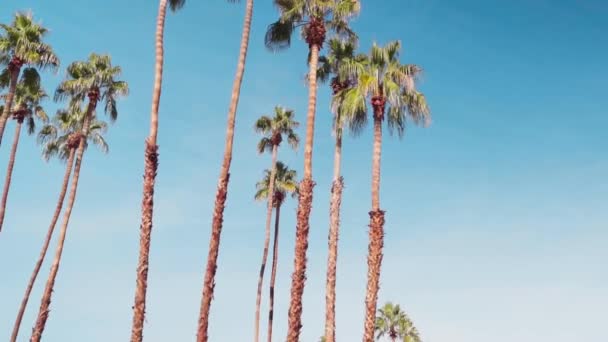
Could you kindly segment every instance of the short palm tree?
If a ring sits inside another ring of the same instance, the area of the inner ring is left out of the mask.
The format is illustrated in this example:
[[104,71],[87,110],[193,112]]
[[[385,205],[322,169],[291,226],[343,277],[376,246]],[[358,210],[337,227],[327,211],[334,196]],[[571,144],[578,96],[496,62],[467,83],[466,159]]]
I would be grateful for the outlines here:
[[410,64],[402,65],[399,61],[400,42],[396,41],[387,44],[383,47],[373,44],[370,55],[364,62],[352,61],[346,68],[350,70],[350,75],[356,75],[357,79],[356,85],[345,93],[342,108],[346,113],[367,112],[367,99],[369,98],[373,109],[374,135],[372,166],[372,209],[369,214],[370,220],[368,266],[368,279],[366,297],[366,313],[364,335],[363,342],[373,342],[374,327],[384,238],[384,212],[380,208],[379,198],[380,182],[380,163],[382,140],[382,122],[387,118],[389,133],[396,131],[401,138],[404,134],[407,117],[415,123],[428,122],[430,118],[430,113],[424,95],[416,90],[415,81],[421,70],[418,66]]
[[10,111],[13,107],[13,101],[22,67],[28,65],[39,69],[52,68],[55,70],[59,67],[59,60],[53,51],[52,47],[44,42],[44,38],[48,35],[48,30],[39,24],[34,22],[31,13],[17,13],[10,25],[0,24],[3,33],[0,33],[0,66],[5,64],[8,66],[0,71],[0,83],[8,83],[8,93],[5,102],[5,106],[3,111],[0,116],[0,145],[1,143],[6,123],[9,117]]
[[376,339],[379,340],[383,337],[386,336],[393,342],[397,341],[399,339],[405,342],[421,342],[419,334],[417,330],[405,312],[401,310],[400,306],[388,302],[383,307],[378,310],[378,315],[376,318],[375,323]]
[[300,194],[297,215],[295,256],[291,290],[291,298],[289,312],[287,342],[298,342],[301,328],[302,300],[306,276],[306,258],[309,230],[309,221],[312,204],[314,182],[312,178],[312,161],[314,126],[317,92],[317,69],[319,53],[324,43],[328,29],[339,35],[348,36],[355,36],[348,26],[348,19],[358,13],[360,8],[359,0],[273,0],[280,12],[280,17],[276,22],[269,25],[265,38],[266,46],[273,51],[290,47],[292,34],[298,27],[302,27],[302,34],[309,46],[309,63],[308,82],[309,90],[306,133],[304,152],[304,172],[303,179],[300,185]]
[[197,332],[197,342],[208,342],[208,337],[209,314],[214,292],[215,280],[221,235],[223,224],[223,217],[228,189],[230,167],[232,158],[232,153],[236,115],[244,73],[250,35],[254,0],[246,0],[246,5],[236,72],[233,84],[229,109],[228,108],[225,148],[218,183],[214,205],[211,234],[205,274],[203,284],[202,295]]
[[[47,252],[56,224],[63,206],[74,161],[74,157],[80,141],[86,112],[82,111],[77,108],[59,110],[51,123],[46,125],[38,132],[38,141],[43,147],[43,156],[45,160],[55,157],[66,163],[66,167],[61,188],[55,210],[50,224],[39,256],[37,260],[25,292],[13,329],[11,338],[11,342],[16,342],[23,316],[32,290]],[[86,146],[91,143],[97,146],[102,152],[107,153],[108,147],[103,137],[103,133],[107,130],[107,124],[101,121],[93,120],[90,125],[88,134],[86,138],[87,142]]]
[[[274,181],[276,168],[278,149],[285,135],[290,146],[294,149],[298,148],[299,139],[294,130],[300,124],[294,119],[295,114],[292,110],[277,106],[274,110],[274,117],[263,115],[255,122],[255,130],[263,135],[258,145],[258,152],[261,154],[265,152],[270,152],[272,156],[271,159],[269,186],[268,193],[274,193]],[[273,204],[273,198],[268,198],[263,256],[258,279],[257,289],[255,319],[255,329],[254,342],[259,341],[259,332],[260,310],[263,281],[268,254],[270,239]]]
[[14,138],[10,154],[0,208],[0,232],[2,229],[11,182],[13,169],[17,150],[19,142],[22,125],[25,121],[27,128],[27,133],[31,135],[35,132],[35,118],[43,122],[47,122],[48,118],[40,102],[48,96],[42,87],[36,70],[32,68],[28,68],[24,70],[24,76],[16,88],[15,95],[15,100],[13,103],[13,110],[9,112],[16,122]]
[[85,114],[82,125],[82,134],[79,140],[70,191],[55,255],[44,291],[36,323],[33,329],[31,342],[39,342],[48,318],[50,303],[55,281],[59,267],[68,225],[75,200],[82,160],[87,140],[81,138],[89,135],[91,124],[94,120],[95,109],[100,101],[104,103],[104,110],[111,120],[115,120],[118,116],[117,99],[128,94],[128,86],[126,82],[117,80],[121,73],[121,68],[112,65],[110,55],[100,55],[92,53],[87,61],[75,62],[69,65],[67,69],[67,79],[60,84],[55,94],[55,100],[70,99],[70,109],[76,111],[88,97]]
[[[264,200],[270,200],[269,194],[274,193],[271,203],[275,209],[275,227],[273,241],[273,258],[270,284],[269,301],[269,313],[267,341],[272,342],[272,336],[274,312],[274,299],[276,276],[278,261],[278,247],[280,219],[280,210],[282,205],[288,194],[295,198],[298,192],[297,177],[296,171],[289,169],[283,162],[277,161],[275,171],[265,170],[265,175],[263,179],[256,184],[256,193],[254,198],[259,201]],[[270,180],[274,178],[274,183]]]
[[331,78],[330,84],[332,91],[332,110],[334,114],[333,122],[335,139],[333,180],[331,189],[330,212],[330,224],[328,238],[328,261],[327,266],[325,340],[329,342],[335,342],[336,267],[337,263],[340,216],[340,209],[344,184],[341,174],[342,137],[345,126],[350,126],[353,133],[359,133],[366,120],[365,112],[356,112],[352,115],[345,115],[341,109],[342,95],[353,86],[355,81],[345,68],[350,60],[362,61],[366,56],[355,56],[356,43],[352,41],[344,41],[333,37],[328,43],[328,54],[319,58],[318,79],[322,82],[326,82]]
[[143,338],[143,329],[145,318],[146,297],[150,247],[153,218],[153,203],[155,180],[158,167],[158,148],[157,141],[159,108],[162,84],[164,56],[164,32],[165,20],[168,4],[172,11],[180,10],[185,5],[185,0],[160,0],[156,26],[155,74],[150,119],[150,129],[146,144],[144,155],[144,172],[141,221],[140,230],[140,242],[138,264],[136,273],[136,286],[134,298],[131,342],[141,342]]

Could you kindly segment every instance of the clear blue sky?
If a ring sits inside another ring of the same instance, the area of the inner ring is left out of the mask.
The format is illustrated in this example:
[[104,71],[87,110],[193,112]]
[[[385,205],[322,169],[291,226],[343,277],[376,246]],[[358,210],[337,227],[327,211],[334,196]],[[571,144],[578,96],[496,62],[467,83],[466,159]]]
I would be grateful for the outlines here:
[[[362,14],[354,23],[365,51],[373,41],[403,40],[403,61],[420,64],[426,70],[421,86],[435,114],[430,128],[409,128],[404,140],[387,139],[383,156],[381,202],[387,213],[387,231],[380,300],[400,302],[414,320],[426,342],[536,342],[606,342],[605,318],[608,314],[608,209],[608,133],[608,98],[605,93],[608,76],[608,5],[602,0],[519,0],[509,1],[386,0],[363,2]],[[109,52],[131,86],[131,96],[120,104],[120,117],[107,136],[112,152],[106,156],[93,149],[86,153],[79,190],[44,340],[66,342],[127,341],[130,331],[138,245],[144,139],[147,133],[153,73],[155,1],[85,1],[2,0],[0,22],[7,22],[15,11],[28,8],[52,30],[49,39],[61,57],[64,66],[93,52]],[[145,334],[147,342],[194,341],[216,181],[223,147],[226,113],[236,61],[244,6],[217,1],[190,1],[181,13],[167,17],[165,77],[161,108],[160,158]],[[256,155],[253,121],[279,104],[293,108],[304,122],[307,92],[304,82],[306,45],[296,38],[291,50],[274,55],[263,48],[264,30],[277,14],[268,0],[256,3],[250,50],[237,121],[235,151],[210,331],[212,341],[248,341],[252,335],[256,280],[263,240],[264,205],[253,201],[254,186],[270,158]],[[6,220],[0,240],[0,340],[7,337],[53,210],[64,167],[56,161],[44,164],[33,138],[23,137],[16,164]],[[346,183],[338,274],[337,323],[338,342],[361,340],[365,286],[371,150],[371,135],[345,141],[343,170]],[[308,280],[304,299],[303,342],[314,342],[322,334],[329,192],[332,162],[328,87],[320,88],[314,161],[315,193],[310,240]],[[275,332],[279,341],[285,336],[289,285],[293,262],[295,201],[289,201],[283,213]],[[28,340],[49,264],[45,264],[25,317],[20,341]],[[283,149],[280,158],[300,171],[303,154]],[[2,180],[13,128],[10,123],[0,154]],[[64,74],[44,74],[47,90],[52,91]],[[49,113],[58,106],[48,101]]]

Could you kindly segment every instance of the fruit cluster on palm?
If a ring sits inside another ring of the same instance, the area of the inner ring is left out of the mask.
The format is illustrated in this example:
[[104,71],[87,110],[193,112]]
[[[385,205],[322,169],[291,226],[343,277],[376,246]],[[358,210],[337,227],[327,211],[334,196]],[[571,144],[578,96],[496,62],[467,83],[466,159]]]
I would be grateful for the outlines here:
[[[253,340],[259,342],[261,306],[265,272],[272,237],[272,267],[269,289],[268,342],[272,342],[281,207],[288,196],[297,197],[294,262],[289,300],[287,342],[299,342],[302,328],[303,296],[306,280],[308,246],[314,185],[312,169],[318,82],[329,82],[334,140],[334,161],[330,195],[325,305],[325,325],[323,341],[336,342],[336,293],[338,246],[344,181],[341,170],[344,132],[359,136],[369,121],[373,122],[373,146],[367,282],[363,342],[369,342],[387,336],[393,341],[420,342],[419,334],[401,308],[388,303],[376,314],[383,252],[385,214],[380,205],[381,154],[385,122],[389,132],[403,137],[407,122],[428,123],[430,114],[424,95],[415,87],[422,68],[413,64],[403,64],[400,60],[401,43],[397,40],[380,47],[374,42],[368,54],[358,53],[358,38],[349,21],[360,13],[360,0],[272,0],[280,13],[278,19],[269,25],[265,34],[265,46],[274,52],[288,48],[295,32],[299,30],[308,46],[308,102],[305,127],[302,181],[296,182],[297,173],[278,160],[279,148],[284,140],[295,150],[298,146],[297,122],[293,110],[276,107],[272,116],[262,116],[255,123],[254,130],[263,136],[257,147],[260,154],[270,152],[270,166],[256,186],[255,200],[266,201],[266,215],[261,263],[257,285]],[[64,214],[57,240],[57,246],[30,341],[40,341],[48,319],[53,291],[63,252],[69,222],[75,201],[84,154],[90,142],[106,153],[109,148],[103,136],[108,126],[96,116],[100,104],[112,122],[118,117],[117,100],[129,92],[127,83],[119,79],[121,68],[113,65],[109,55],[91,54],[87,60],[71,63],[66,70],[66,76],[55,92],[54,100],[65,104],[50,123],[42,103],[47,96],[42,86],[40,73],[46,69],[58,70],[60,60],[45,40],[48,30],[33,20],[31,14],[18,13],[10,25],[0,24],[0,142],[9,119],[14,119],[15,130],[0,207],[0,231],[3,224],[22,125],[26,124],[29,134],[35,133],[36,120],[44,124],[38,133],[38,142],[42,145],[44,159],[56,157],[67,164],[56,207],[18,313],[11,339],[16,340],[31,292],[46,255],[60,215]],[[131,334],[131,341],[143,342],[154,204],[155,181],[158,170],[159,148],[158,144],[159,112],[163,77],[165,20],[168,9],[176,12],[185,5],[186,0],[159,0],[156,28],[155,73],[151,105],[149,134],[145,142],[140,234]],[[253,13],[253,0],[247,0],[238,59],[227,116],[225,145],[216,192],[197,328],[197,342],[207,342],[211,305],[214,294],[219,251],[229,184],[237,110],[243,80]],[[271,230],[273,210],[275,214],[274,235]],[[68,198],[63,211],[66,194]]]

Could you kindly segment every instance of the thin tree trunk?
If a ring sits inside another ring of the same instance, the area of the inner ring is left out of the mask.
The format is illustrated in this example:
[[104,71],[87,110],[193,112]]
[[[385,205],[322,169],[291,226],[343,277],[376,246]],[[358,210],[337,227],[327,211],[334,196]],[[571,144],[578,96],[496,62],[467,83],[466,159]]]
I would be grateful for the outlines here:
[[372,211],[369,212],[370,220],[368,260],[368,277],[366,297],[366,312],[363,342],[373,342],[375,317],[379,287],[380,272],[382,259],[382,251],[384,239],[384,211],[379,209],[379,195],[380,173],[381,150],[382,138],[382,121],[377,115],[374,120],[374,136],[373,159],[372,182]]
[[316,76],[319,52],[320,46],[314,44],[310,46],[310,58],[308,78],[309,82],[309,95],[305,149],[304,156],[304,178],[300,186],[299,204],[297,214],[296,239],[295,247],[294,270],[292,277],[291,292],[291,297],[289,310],[287,342],[299,342],[301,329],[302,301],[306,277],[306,256],[308,245],[308,239],[310,226],[309,221],[312,205],[312,201],[314,182],[312,179],[312,157],[317,88],[317,76]]
[[76,154],[76,158],[69,196],[57,244],[56,251],[49,275],[43,294],[40,307],[37,318],[30,341],[31,342],[40,342],[49,314],[52,294],[56,277],[59,269],[62,254],[69,221],[76,197],[77,188],[80,174],[80,170],[88,133],[93,113],[96,103],[89,102],[85,119],[83,125],[82,136]]
[[15,161],[16,153],[19,141],[22,124],[22,120],[16,120],[17,122],[9,160],[7,170],[0,209],[0,232],[2,228],[5,215],[6,208],[8,196],[9,191],[11,183],[12,173]]
[[146,297],[149,262],[149,255],[153,222],[153,207],[154,189],[158,166],[158,147],[157,143],[158,115],[162,85],[164,50],[163,44],[165,19],[167,7],[167,0],[160,0],[156,28],[156,52],[155,75],[150,118],[150,129],[146,144],[144,159],[145,163],[142,202],[142,215],[140,229],[140,242],[136,281],[133,318],[131,337],[131,342],[141,342],[143,338],[143,330],[145,318]]
[[9,64],[9,68],[11,75],[8,92],[5,101],[4,111],[0,117],[0,146],[2,141],[3,135],[8,118],[9,120],[10,111],[12,107],[19,76],[21,68],[20,66],[11,65],[12,61]]
[[260,309],[263,285],[263,281],[268,255],[270,240],[272,217],[274,198],[274,185],[276,174],[276,164],[278,147],[277,145],[273,145],[272,153],[271,168],[268,191],[268,198],[266,219],[265,234],[262,262],[260,269],[257,287],[255,320],[254,324],[255,330],[254,342],[259,342]]
[[279,202],[275,211],[275,226],[273,246],[273,252],[272,267],[270,283],[269,300],[269,313],[267,341],[272,342],[272,333],[273,327],[275,288],[278,259],[279,228],[280,224],[280,213],[281,205]]
[[16,342],[20,327],[21,322],[32,290],[45,257],[58,219],[61,211],[66,193],[73,164],[75,152],[75,150],[71,149],[66,165],[66,169],[63,180],[62,186],[54,214],[50,225],[48,229],[46,237],[38,259],[36,263],[25,292],[13,329],[10,342]]
[[214,292],[215,278],[223,220],[223,214],[226,200],[230,166],[232,158],[232,151],[236,113],[238,105],[241,86],[244,74],[250,34],[253,10],[253,0],[247,0],[242,34],[237,68],[232,90],[231,99],[228,115],[225,148],[224,156],[219,178],[214,208],[212,223],[211,236],[209,244],[209,249],[202,293],[201,305],[198,324],[197,335],[197,342],[208,342],[209,311]]
[[340,210],[343,186],[343,179],[340,175],[341,157],[342,139],[341,132],[337,132],[336,137],[336,141],[334,157],[334,179],[331,191],[330,214],[330,227],[328,239],[328,258],[326,288],[326,308],[325,339],[326,342],[335,342],[335,314],[336,292],[336,274],[338,251],[339,230],[340,220]]

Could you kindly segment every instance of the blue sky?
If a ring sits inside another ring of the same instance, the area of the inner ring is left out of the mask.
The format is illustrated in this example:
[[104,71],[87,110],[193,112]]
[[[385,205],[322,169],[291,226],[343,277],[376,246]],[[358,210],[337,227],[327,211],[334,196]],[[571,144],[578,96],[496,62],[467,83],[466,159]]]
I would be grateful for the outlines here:
[[[604,318],[608,313],[608,251],[608,186],[604,179],[608,171],[608,100],[604,93],[608,70],[608,5],[602,0],[519,0],[509,1],[385,0],[377,3],[363,2],[362,14],[353,24],[361,36],[361,49],[367,51],[372,41],[403,40],[403,62],[416,63],[426,69],[421,85],[433,110],[433,124],[428,128],[409,127],[404,140],[387,139],[383,151],[381,204],[387,211],[386,238],[380,300],[400,302],[414,320],[426,342],[582,341],[605,342]],[[51,31],[49,38],[65,65],[92,52],[110,53],[131,86],[131,95],[120,103],[120,117],[107,136],[112,151],[106,156],[91,148],[85,157],[77,201],[72,217],[45,336],[45,341],[127,341],[130,331],[138,243],[144,139],[147,133],[153,73],[154,28],[157,5],[154,1],[91,1],[75,6],[73,1],[3,0],[0,22],[7,22],[15,11],[29,8]],[[215,189],[225,135],[225,120],[242,27],[243,4],[190,1],[181,13],[168,15],[166,35],[166,64],[161,106],[160,157],[149,282],[146,342],[194,341]],[[210,332],[212,341],[246,341],[252,337],[256,281],[263,241],[264,205],[253,201],[254,186],[270,159],[255,153],[254,120],[278,104],[293,108],[303,122],[308,94],[304,83],[306,44],[296,39],[291,50],[274,55],[263,48],[264,27],[277,16],[269,0],[256,3],[249,55],[237,121],[235,149]],[[53,210],[64,167],[58,161],[43,162],[34,140],[23,136],[16,163],[6,219],[0,241],[0,335],[7,337]],[[371,151],[370,133],[345,141],[343,169],[346,184],[338,271],[337,330],[339,342],[361,339],[365,287]],[[305,292],[302,341],[313,342],[322,334],[329,192],[333,159],[328,89],[322,86],[319,96],[314,162],[315,193],[310,240],[308,281]],[[295,201],[288,201],[282,215],[275,336],[285,337],[289,286],[293,260]],[[20,342],[28,340],[49,264],[44,266],[24,319]],[[301,171],[303,153],[281,149],[279,158]],[[0,165],[4,171],[14,126],[9,124],[0,155]],[[46,87],[51,92],[64,75],[44,74]],[[46,108],[51,113],[59,106],[49,101]]]

